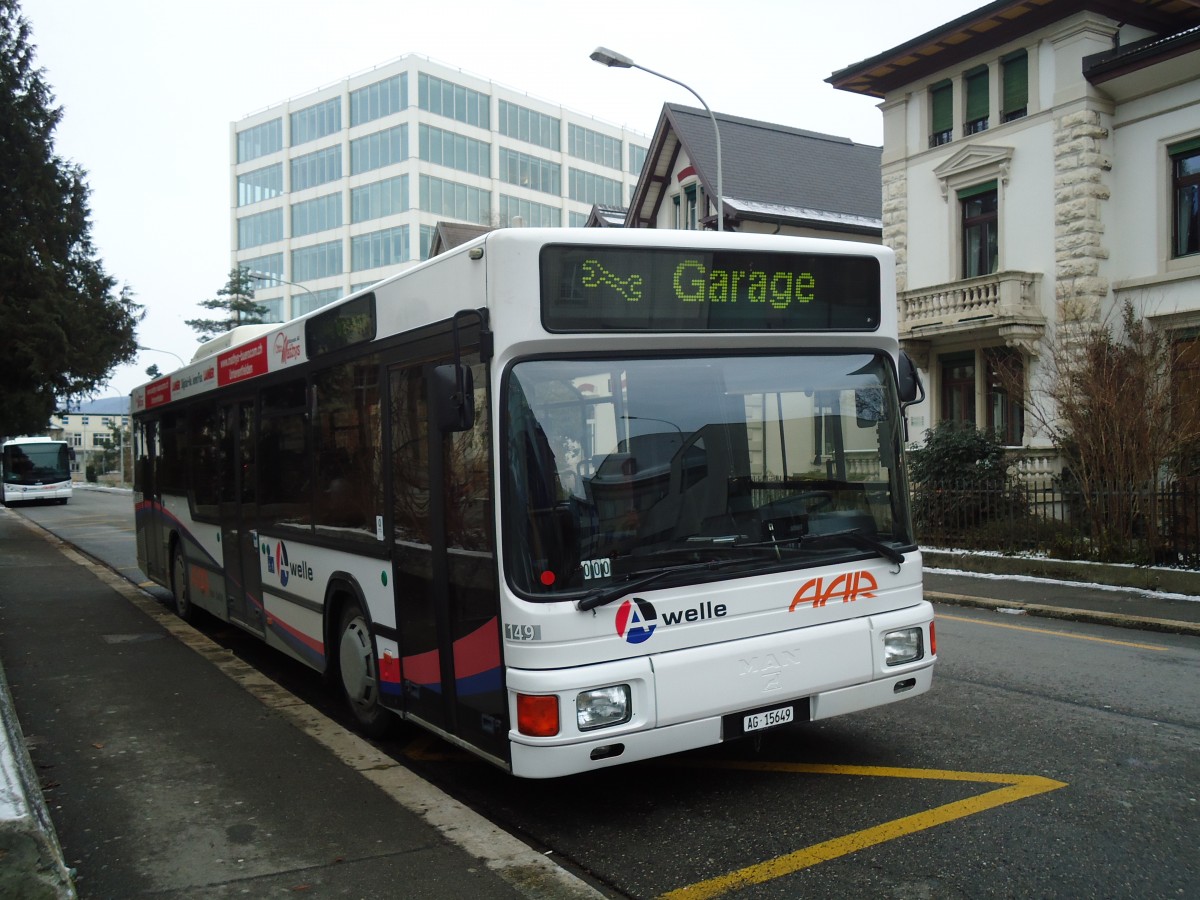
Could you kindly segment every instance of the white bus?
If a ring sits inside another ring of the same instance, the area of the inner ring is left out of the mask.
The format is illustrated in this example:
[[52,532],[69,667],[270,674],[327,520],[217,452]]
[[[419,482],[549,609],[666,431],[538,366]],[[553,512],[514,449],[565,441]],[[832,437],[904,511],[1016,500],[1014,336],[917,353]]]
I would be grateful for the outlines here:
[[639,760],[911,698],[928,690],[936,657],[932,608],[922,597],[921,557],[911,531],[902,454],[903,406],[921,391],[914,368],[898,347],[892,252],[879,246],[771,236],[647,230],[501,229],[285,325],[243,327],[181,370],[134,390],[137,542],[142,571],[172,591],[181,616],[200,607],[331,676],[366,734],[379,734],[399,715],[524,777],[551,777]]
[[62,504],[68,503],[72,495],[72,484],[70,464],[75,452],[66,442],[45,437],[19,437],[4,442],[1,449],[3,477],[3,501],[7,505],[19,502],[46,501],[52,500]]

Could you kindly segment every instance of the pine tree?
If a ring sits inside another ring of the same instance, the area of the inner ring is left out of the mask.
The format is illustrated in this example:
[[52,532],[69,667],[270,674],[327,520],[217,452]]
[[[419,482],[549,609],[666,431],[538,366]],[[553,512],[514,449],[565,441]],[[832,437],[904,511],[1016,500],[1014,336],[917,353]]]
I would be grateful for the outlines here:
[[58,405],[92,393],[103,386],[115,365],[134,360],[137,350],[135,328],[144,313],[127,285],[116,291],[116,280],[107,274],[92,242],[86,171],[55,153],[54,133],[63,113],[35,60],[30,28],[16,0],[0,0],[0,224],[0,333],[6,337],[5,365],[0,368],[0,434],[44,433],[50,415]]
[[202,343],[239,325],[265,323],[269,308],[254,301],[256,279],[246,267],[231,268],[226,285],[217,291],[217,297],[198,303],[202,307],[212,310],[222,310],[227,314],[222,319],[187,319],[184,323],[199,333]]

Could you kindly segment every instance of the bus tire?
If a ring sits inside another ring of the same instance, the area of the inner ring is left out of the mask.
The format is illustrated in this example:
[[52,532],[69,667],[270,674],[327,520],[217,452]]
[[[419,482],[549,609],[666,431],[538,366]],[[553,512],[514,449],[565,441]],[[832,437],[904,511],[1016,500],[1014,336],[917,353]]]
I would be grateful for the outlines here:
[[182,620],[189,623],[193,622],[196,617],[196,608],[190,600],[190,584],[188,566],[181,544],[176,543],[173,549],[172,557],[171,580],[174,610],[177,616]]
[[352,599],[345,604],[339,621],[337,650],[338,656],[337,675],[343,696],[360,732],[370,738],[381,738],[390,731],[395,719],[394,715],[380,704],[378,665],[367,621],[357,601]]

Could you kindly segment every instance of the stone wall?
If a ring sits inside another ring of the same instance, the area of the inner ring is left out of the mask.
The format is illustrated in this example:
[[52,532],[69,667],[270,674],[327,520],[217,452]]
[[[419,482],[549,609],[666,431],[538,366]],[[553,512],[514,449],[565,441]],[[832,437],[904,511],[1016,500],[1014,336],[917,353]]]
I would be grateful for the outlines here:
[[1111,192],[1103,178],[1112,165],[1109,150],[1109,130],[1103,125],[1100,111],[1084,109],[1056,118],[1055,123],[1054,148],[1055,281],[1057,320],[1062,323],[1092,324],[1100,322],[1110,283],[1101,273],[1102,262],[1110,255],[1104,244],[1103,210]]
[[907,249],[908,215],[907,174],[903,168],[883,176],[882,193],[883,244],[893,250],[895,255],[897,293],[901,293],[907,290]]

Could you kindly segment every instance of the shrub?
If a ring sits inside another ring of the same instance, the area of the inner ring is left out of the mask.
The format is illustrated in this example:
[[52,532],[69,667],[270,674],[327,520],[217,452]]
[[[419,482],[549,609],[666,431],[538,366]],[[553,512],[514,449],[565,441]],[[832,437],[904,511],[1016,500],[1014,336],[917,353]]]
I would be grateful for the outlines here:
[[925,446],[908,453],[910,480],[913,486],[913,519],[918,535],[927,540],[971,542],[971,533],[997,522],[1013,523],[1029,517],[1029,504],[1024,490],[1008,472],[1004,446],[994,434],[952,422],[943,422],[925,432]]

